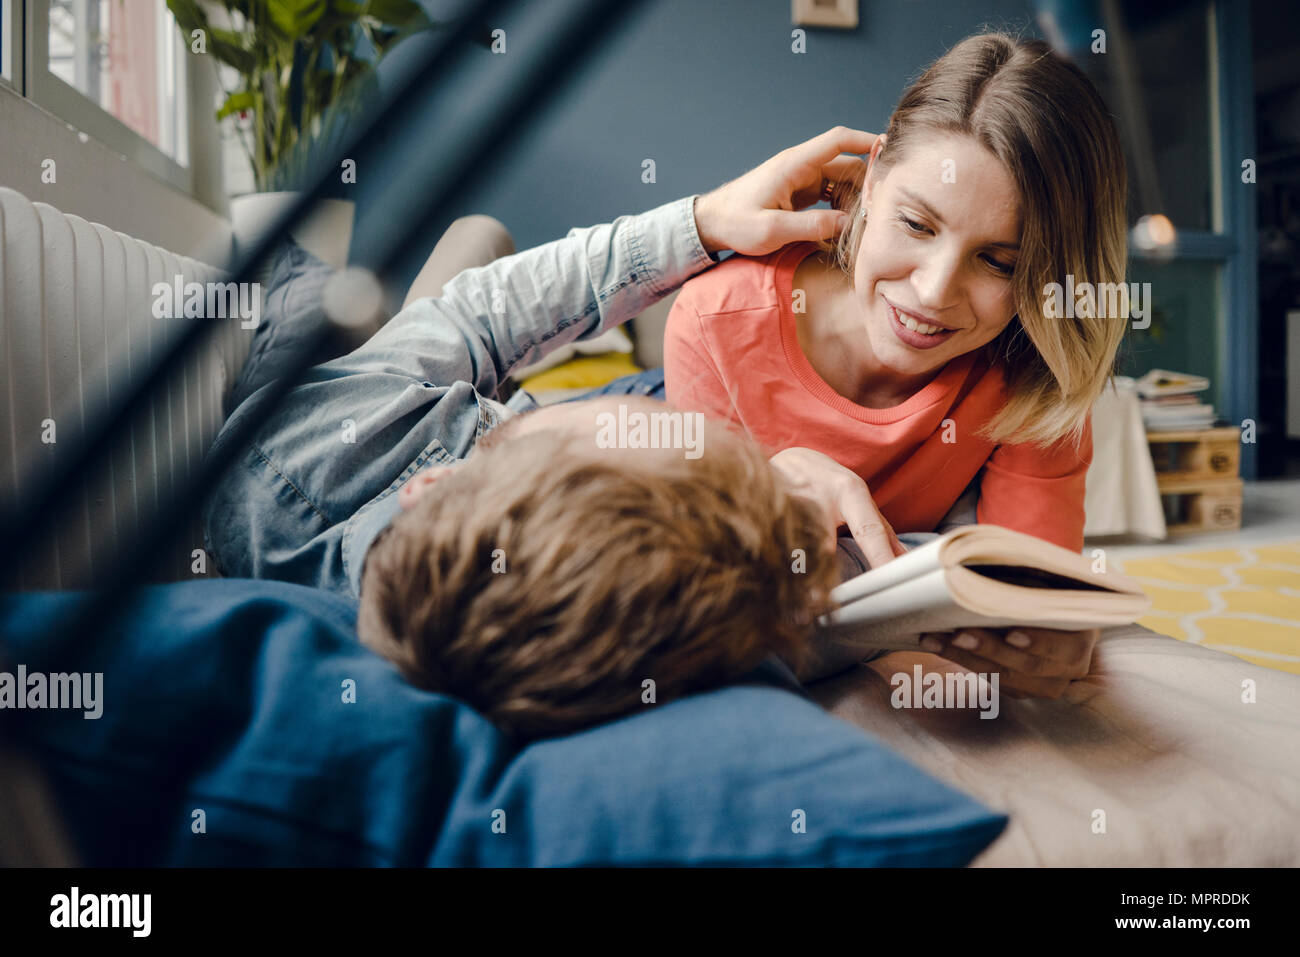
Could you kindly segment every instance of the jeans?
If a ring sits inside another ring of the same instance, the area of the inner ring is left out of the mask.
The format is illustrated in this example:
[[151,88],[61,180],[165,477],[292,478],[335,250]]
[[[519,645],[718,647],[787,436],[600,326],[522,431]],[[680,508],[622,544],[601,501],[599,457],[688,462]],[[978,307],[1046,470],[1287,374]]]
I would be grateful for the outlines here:
[[621,377],[579,396],[564,401],[568,402],[584,400],[606,395],[639,395],[666,402],[664,370],[660,367]]

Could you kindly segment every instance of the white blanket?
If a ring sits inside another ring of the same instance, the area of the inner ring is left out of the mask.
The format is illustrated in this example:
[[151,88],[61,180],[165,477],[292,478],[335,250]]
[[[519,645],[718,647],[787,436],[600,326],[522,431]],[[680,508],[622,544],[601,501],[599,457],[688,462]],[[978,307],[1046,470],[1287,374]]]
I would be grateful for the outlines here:
[[1156,477],[1137,394],[1132,390],[1107,387],[1092,408],[1093,454],[1086,478],[1085,516],[1085,537],[1126,535],[1158,539],[1166,538],[1167,530]]
[[[1105,631],[1095,652],[1093,673],[1058,700],[1001,698],[998,718],[981,720],[978,710],[894,710],[886,675],[911,671],[916,662],[930,669],[961,671],[960,667],[928,654],[897,652],[809,687],[812,695],[834,714],[869,731],[923,769],[1012,817],[1006,832],[975,861],[976,866],[1300,866],[1300,676],[1258,667],[1235,657],[1156,634],[1137,625]],[[1242,701],[1253,681],[1255,703]]]

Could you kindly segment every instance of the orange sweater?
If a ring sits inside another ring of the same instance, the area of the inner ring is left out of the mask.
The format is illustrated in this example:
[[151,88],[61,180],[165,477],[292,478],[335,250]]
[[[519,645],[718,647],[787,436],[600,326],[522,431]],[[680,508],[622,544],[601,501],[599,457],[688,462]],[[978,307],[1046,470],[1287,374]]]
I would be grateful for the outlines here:
[[817,247],[801,242],[762,258],[734,257],[685,283],[670,313],[665,338],[665,374],[668,399],[675,407],[738,423],[771,452],[801,445],[827,454],[862,477],[880,509],[897,532],[932,531],[982,468],[977,521],[1015,529],[1079,551],[1083,543],[1085,477],[1092,452],[1090,424],[1079,447],[1066,440],[1049,447],[1013,444],[995,445],[975,434],[1002,406],[1007,396],[1002,371],[974,351],[951,361],[934,380],[898,407],[880,409],[862,407],[835,392],[814,370],[798,344],[791,294],[795,267]]

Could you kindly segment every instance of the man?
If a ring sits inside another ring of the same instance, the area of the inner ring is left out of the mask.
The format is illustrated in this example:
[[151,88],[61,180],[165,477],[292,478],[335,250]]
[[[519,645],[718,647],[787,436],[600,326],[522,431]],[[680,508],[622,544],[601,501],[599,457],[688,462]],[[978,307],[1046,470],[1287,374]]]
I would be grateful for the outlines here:
[[[360,596],[359,632],[364,642],[393,661],[413,684],[459,696],[520,739],[564,733],[740,676],[774,653],[798,669],[808,653],[811,627],[836,579],[832,529],[845,523],[873,565],[902,549],[866,493],[849,481],[795,490],[800,473],[773,467],[750,439],[710,422],[697,457],[680,448],[605,447],[596,439],[607,417],[664,410],[650,400],[608,397],[539,409],[524,392],[504,404],[495,397],[510,372],[581,336],[593,336],[628,320],[711,264],[722,249],[760,256],[795,241],[831,238],[843,227],[843,212],[808,209],[831,183],[862,178],[864,154],[877,137],[838,127],[788,150],[706,196],[687,198],[464,272],[446,284],[440,298],[416,298],[360,349],[312,370],[263,426],[204,508],[207,547],[226,575],[277,578]],[[249,413],[252,399],[234,412],[232,422]]]

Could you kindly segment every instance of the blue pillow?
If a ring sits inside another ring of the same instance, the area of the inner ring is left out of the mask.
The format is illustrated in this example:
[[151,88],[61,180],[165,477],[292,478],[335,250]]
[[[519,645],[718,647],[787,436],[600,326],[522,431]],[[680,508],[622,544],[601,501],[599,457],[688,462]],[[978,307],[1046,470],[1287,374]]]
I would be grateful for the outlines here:
[[0,672],[103,672],[101,717],[89,720],[76,710],[3,710],[0,719],[42,759],[83,862],[92,865],[963,865],[1001,834],[1007,819],[929,777],[858,729],[828,714],[807,699],[758,679],[658,706],[600,727],[516,749],[481,715],[450,697],[416,689],[355,639],[355,603],[314,589],[268,581],[210,580],[142,589],[119,622],[84,642],[43,634],[50,620],[80,598],[65,593],[0,598]]

